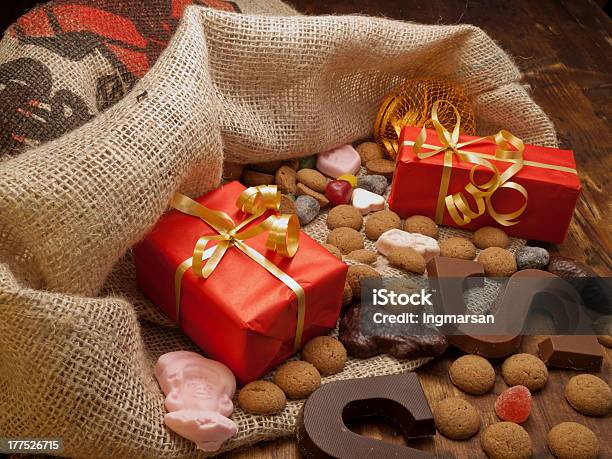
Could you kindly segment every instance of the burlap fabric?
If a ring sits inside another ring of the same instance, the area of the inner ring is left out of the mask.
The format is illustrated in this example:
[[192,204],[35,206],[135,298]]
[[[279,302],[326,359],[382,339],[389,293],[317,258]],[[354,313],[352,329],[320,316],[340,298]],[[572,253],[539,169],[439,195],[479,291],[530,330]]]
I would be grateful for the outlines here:
[[[95,114],[83,125],[53,140],[5,157],[0,163],[0,432],[1,436],[62,436],[66,455],[77,457],[190,457],[198,455],[192,444],[167,430],[163,424],[163,396],[151,372],[157,356],[176,349],[193,349],[193,345],[137,291],[129,248],[144,235],[166,208],[172,194],[178,190],[193,196],[218,186],[223,160],[249,162],[296,157],[369,136],[376,110],[385,93],[403,79],[418,76],[437,76],[463,83],[475,106],[479,133],[485,134],[503,127],[531,143],[554,146],[557,138],[550,122],[519,83],[520,73],[506,54],[479,29],[469,26],[427,26],[359,16],[318,17],[243,15],[189,6],[168,46],[150,69],[119,102]],[[249,416],[237,409],[233,417],[241,430],[223,449],[229,449],[293,433],[299,402],[292,402],[281,415],[269,417]],[[379,357],[367,360],[351,360],[340,378],[369,376],[413,369],[423,362]],[[0,44],[0,62],[13,61],[31,50],[8,34]],[[321,241],[326,234],[321,218],[305,230]]]

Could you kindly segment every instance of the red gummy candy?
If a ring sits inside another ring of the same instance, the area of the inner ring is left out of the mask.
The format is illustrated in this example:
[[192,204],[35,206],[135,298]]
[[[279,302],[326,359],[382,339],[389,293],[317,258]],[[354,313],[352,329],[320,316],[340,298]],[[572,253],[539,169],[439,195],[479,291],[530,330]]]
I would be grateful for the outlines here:
[[348,203],[350,199],[352,192],[353,188],[351,184],[347,181],[343,180],[332,180],[328,182],[325,191],[325,195],[332,205],[334,206]]
[[497,416],[504,421],[508,421],[520,424],[526,421],[530,414],[532,403],[531,393],[528,388],[522,385],[517,385],[506,390],[499,395],[494,406]]

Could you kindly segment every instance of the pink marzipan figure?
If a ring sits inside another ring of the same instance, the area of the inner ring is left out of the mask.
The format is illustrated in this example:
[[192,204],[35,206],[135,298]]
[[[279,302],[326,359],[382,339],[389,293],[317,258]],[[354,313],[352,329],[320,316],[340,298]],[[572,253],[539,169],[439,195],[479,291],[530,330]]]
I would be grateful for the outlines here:
[[222,363],[205,358],[196,353],[187,351],[177,351],[164,354],[158,360],[154,369],[154,374],[166,397],[165,406],[169,412],[164,417],[165,425],[178,434],[196,443],[197,448],[207,451],[217,451],[223,442],[237,433],[237,426],[229,417],[233,411],[232,397],[236,389],[235,377],[229,368]]

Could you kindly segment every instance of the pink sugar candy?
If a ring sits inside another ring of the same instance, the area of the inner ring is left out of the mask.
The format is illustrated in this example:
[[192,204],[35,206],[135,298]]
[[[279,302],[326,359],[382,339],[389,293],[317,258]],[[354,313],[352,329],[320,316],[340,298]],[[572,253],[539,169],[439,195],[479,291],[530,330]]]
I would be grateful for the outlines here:
[[154,369],[154,374],[166,397],[165,406],[169,411],[164,418],[165,425],[178,434],[196,443],[197,448],[207,451],[216,451],[224,441],[236,434],[237,425],[227,417],[233,412],[232,398],[236,388],[235,377],[228,367],[219,362],[205,358],[196,353],[187,351],[177,351],[164,354],[158,360]]
[[517,385],[503,391],[496,400],[494,407],[497,416],[504,421],[514,422],[520,424],[526,421],[530,414],[532,403],[531,393],[528,388],[522,385]]
[[355,175],[359,172],[361,165],[361,159],[358,152],[350,145],[344,145],[325,152],[318,155],[316,165],[317,169],[324,174],[334,178],[337,178],[345,174],[350,174]]

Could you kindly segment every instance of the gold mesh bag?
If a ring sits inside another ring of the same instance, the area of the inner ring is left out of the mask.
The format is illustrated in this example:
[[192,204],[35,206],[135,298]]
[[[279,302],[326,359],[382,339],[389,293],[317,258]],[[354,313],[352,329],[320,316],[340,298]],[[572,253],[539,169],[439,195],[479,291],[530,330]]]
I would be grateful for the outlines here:
[[405,81],[390,92],[381,105],[374,124],[374,133],[376,141],[383,146],[390,156],[394,159],[398,151],[398,143],[402,127],[409,125],[421,127],[430,119],[432,106],[437,101],[445,101],[438,106],[438,119],[446,129],[452,130],[456,120],[453,106],[457,109],[461,117],[461,134],[475,135],[475,119],[470,100],[460,86],[451,82],[433,78],[419,78]]

